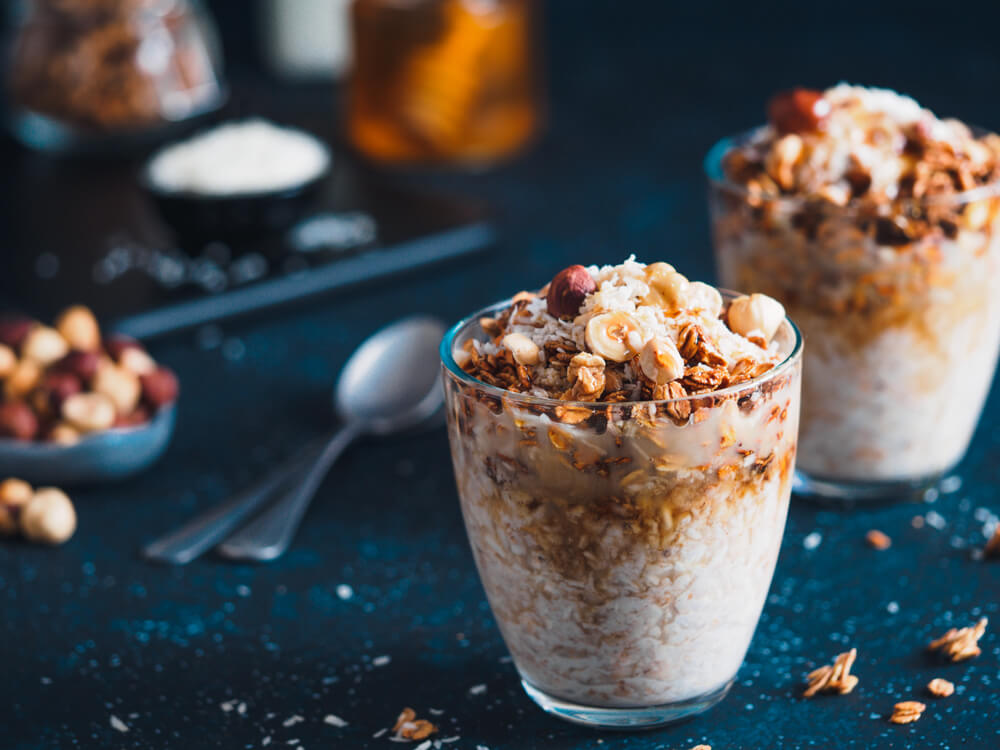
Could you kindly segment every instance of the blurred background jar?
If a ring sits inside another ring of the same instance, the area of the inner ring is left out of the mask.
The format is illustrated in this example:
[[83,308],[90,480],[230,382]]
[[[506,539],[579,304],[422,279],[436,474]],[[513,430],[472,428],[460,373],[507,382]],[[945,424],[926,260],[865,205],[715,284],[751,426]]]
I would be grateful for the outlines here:
[[482,167],[515,153],[539,130],[541,118],[541,68],[537,43],[538,4],[537,0],[354,0],[351,10],[353,62],[347,88],[346,129],[351,143],[368,157],[388,164],[455,164]]
[[48,150],[119,150],[133,142],[147,142],[172,132],[172,126],[218,108],[225,98],[221,74],[221,58],[216,31],[205,9],[195,0],[34,0],[23,5],[10,47],[10,58],[6,81],[11,104],[10,121],[13,132],[25,145]]

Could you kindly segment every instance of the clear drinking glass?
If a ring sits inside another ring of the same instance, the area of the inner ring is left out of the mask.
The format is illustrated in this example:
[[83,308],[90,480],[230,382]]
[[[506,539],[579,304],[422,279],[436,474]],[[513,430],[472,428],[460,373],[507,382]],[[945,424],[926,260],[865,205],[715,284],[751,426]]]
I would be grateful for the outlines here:
[[456,360],[468,338],[487,339],[478,321],[509,306],[506,301],[460,322],[445,336],[441,349],[451,450],[464,519],[477,566],[494,615],[529,696],[546,711],[581,724],[604,727],[649,727],[704,711],[725,696],[747,651],[770,585],[783,532],[794,470],[800,397],[801,338],[787,319],[775,337],[786,358],[763,377],[713,393],[657,402],[577,403],[513,393],[484,383],[463,372]]
[[723,156],[747,135],[717,143],[706,159],[716,260],[722,283],[731,288],[767,294],[781,301],[805,337],[803,404],[796,492],[820,497],[850,500],[908,495],[927,487],[962,460],[976,426],[994,374],[1000,342],[1000,193],[999,183],[940,199],[907,200],[902,214],[917,218],[945,209],[958,212],[959,221],[946,232],[908,238],[900,225],[861,207],[793,197],[764,197],[726,180],[721,165]]

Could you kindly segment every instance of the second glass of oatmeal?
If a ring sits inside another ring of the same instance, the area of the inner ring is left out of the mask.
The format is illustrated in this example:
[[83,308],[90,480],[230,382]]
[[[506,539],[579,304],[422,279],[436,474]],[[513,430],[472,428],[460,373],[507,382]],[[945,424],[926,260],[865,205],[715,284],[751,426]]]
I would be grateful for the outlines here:
[[545,710],[568,720],[599,727],[649,727],[704,711],[726,695],[750,643],[771,581],[784,528],[794,470],[800,395],[801,339],[778,302],[760,295],[738,297],[685,278],[666,263],[640,264],[631,259],[617,266],[566,268],[537,294],[523,292],[454,326],[441,347],[451,448],[463,515],[477,567],[495,617],[529,696]]
[[957,120],[942,120],[907,97],[891,91],[840,84],[823,92],[800,89],[776,95],[768,105],[769,124],[716,145],[707,158],[716,259],[723,284],[737,289],[764,293],[782,302],[807,339],[797,491],[810,495],[845,500],[906,496],[929,486],[962,460],[976,426],[994,374],[1000,340],[1000,197],[1000,136],[977,133]]

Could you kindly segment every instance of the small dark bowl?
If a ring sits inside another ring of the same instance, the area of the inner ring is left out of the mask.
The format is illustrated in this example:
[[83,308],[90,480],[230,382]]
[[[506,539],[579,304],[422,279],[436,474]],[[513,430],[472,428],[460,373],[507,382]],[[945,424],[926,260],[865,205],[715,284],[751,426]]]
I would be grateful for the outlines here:
[[147,468],[160,458],[165,451],[173,434],[176,414],[176,404],[171,404],[161,408],[147,424],[126,428],[115,428],[85,436],[77,444],[67,445],[0,439],[0,477],[14,476],[34,484],[65,486],[125,479]]

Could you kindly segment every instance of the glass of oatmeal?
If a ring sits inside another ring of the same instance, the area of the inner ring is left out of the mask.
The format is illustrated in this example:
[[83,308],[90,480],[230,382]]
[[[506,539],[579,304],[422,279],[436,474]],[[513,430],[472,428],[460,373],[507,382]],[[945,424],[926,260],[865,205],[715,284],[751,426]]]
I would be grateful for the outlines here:
[[891,91],[840,85],[822,92],[799,89],[777,95],[768,106],[769,124],[716,145],[707,159],[717,265],[723,283],[731,288],[764,293],[782,302],[807,339],[797,492],[845,500],[901,496],[925,488],[961,461],[976,426],[994,374],[1000,340],[1000,295],[995,293],[1000,265],[1000,136],[976,133],[957,120],[942,120],[907,97]]
[[453,326],[442,344],[449,436],[463,514],[474,557],[493,612],[528,694],[545,710],[575,722],[608,728],[661,725],[707,709],[726,695],[751,641],[773,574],[783,532],[794,470],[800,390],[801,338],[778,303],[761,295],[739,298],[685,278],[666,263],[642,264],[630,259],[617,266],[566,268],[537,294],[522,292]]

